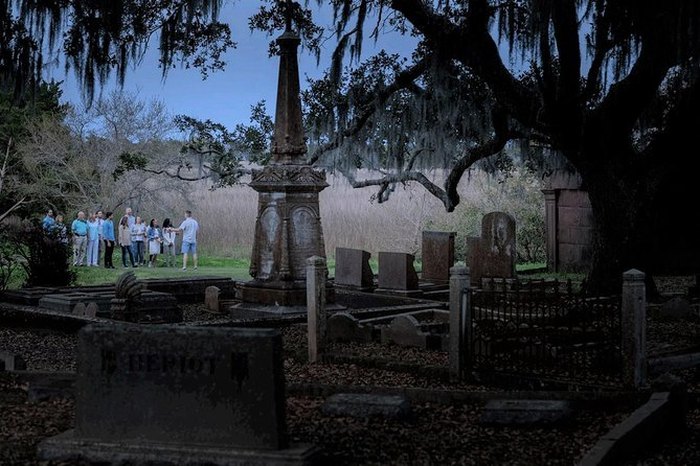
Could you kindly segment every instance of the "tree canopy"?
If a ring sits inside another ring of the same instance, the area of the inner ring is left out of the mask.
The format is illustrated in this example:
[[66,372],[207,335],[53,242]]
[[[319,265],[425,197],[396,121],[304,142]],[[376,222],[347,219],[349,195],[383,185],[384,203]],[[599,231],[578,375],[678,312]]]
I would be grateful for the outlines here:
[[[333,30],[325,31],[315,24],[308,5],[287,9],[289,2],[268,0],[250,21],[251,27],[272,31],[284,24],[284,13],[291,10],[306,47],[315,52],[333,35],[336,47],[325,78],[312,84],[305,98],[310,126],[310,162],[331,163],[352,176],[351,167],[368,166],[383,169],[377,179],[353,181],[355,185],[378,185],[382,201],[396,183],[419,182],[452,211],[460,200],[455,187],[466,171],[475,164],[488,159],[498,167],[506,145],[519,143],[531,164],[564,162],[580,174],[592,204],[595,224],[593,265],[589,279],[591,289],[618,291],[621,272],[633,266],[651,272],[660,268],[658,248],[677,253],[689,246],[697,258],[698,245],[667,243],[662,212],[688,172],[683,147],[691,145],[697,123],[700,4],[693,0],[644,1],[630,0],[348,0],[316,1],[333,10]],[[164,72],[178,60],[207,72],[222,67],[222,52],[233,45],[228,27],[217,20],[223,2],[199,0],[37,1],[5,3],[0,59],[0,78],[6,89],[11,82],[16,93],[38,81],[47,53],[61,53],[79,73],[87,96],[113,72],[123,81],[128,63],[139,58],[153,37],[157,37]],[[381,53],[358,65],[365,35],[376,36],[388,29],[418,38],[418,45],[409,61]],[[427,178],[425,171],[438,166],[449,171],[444,181]],[[681,202],[675,212],[691,206]]]

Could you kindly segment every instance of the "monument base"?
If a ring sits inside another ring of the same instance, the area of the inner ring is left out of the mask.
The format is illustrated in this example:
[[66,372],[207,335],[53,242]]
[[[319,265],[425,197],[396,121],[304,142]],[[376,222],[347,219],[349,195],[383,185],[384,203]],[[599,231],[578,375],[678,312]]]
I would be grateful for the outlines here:
[[139,465],[168,465],[177,466],[186,464],[190,466],[201,465],[230,466],[243,464],[252,466],[285,465],[318,465],[322,451],[313,445],[293,445],[286,449],[275,450],[238,449],[215,446],[153,443],[149,442],[122,442],[77,438],[72,430],[44,440],[38,446],[38,455],[41,460],[74,462],[80,460],[99,463]]
[[380,294],[393,295],[407,297],[419,297],[423,295],[423,290],[404,290],[396,289],[380,288],[376,288],[373,293]]
[[[306,281],[278,282],[266,282],[253,280],[238,285],[239,291],[238,298],[245,303],[250,303],[280,307],[307,306],[306,293]],[[335,294],[332,286],[329,283],[326,287],[326,303],[331,303],[335,301]]]
[[[307,306],[282,306],[262,304],[250,303],[242,302],[228,308],[230,319],[266,319],[285,318],[294,319],[301,316],[305,319],[308,311]],[[325,306],[325,312],[330,312],[345,311],[347,307],[334,303],[330,303]]]

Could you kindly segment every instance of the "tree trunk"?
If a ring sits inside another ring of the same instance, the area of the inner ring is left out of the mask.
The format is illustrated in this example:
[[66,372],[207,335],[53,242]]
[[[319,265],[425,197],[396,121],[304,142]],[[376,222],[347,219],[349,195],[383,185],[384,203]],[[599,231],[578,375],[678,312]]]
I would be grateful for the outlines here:
[[[622,273],[633,268],[647,274],[647,293],[651,298],[657,294],[653,279],[654,239],[652,233],[654,229],[654,183],[650,182],[649,177],[654,175],[639,169],[635,164],[636,159],[631,152],[631,148],[603,141],[599,133],[595,154],[587,154],[585,159],[594,161],[586,165],[581,174],[584,185],[588,192],[594,218],[594,228],[592,250],[592,262],[584,288],[587,293],[598,295],[611,295],[621,293]],[[614,147],[627,152],[630,157],[610,152]]]

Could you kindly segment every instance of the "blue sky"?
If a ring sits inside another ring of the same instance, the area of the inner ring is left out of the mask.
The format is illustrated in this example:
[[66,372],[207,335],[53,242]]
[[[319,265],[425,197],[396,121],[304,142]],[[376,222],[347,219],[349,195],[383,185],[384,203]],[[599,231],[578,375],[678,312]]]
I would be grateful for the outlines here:
[[[202,119],[208,118],[232,128],[236,123],[247,123],[251,106],[261,100],[266,100],[269,114],[273,114],[278,70],[278,59],[267,54],[270,37],[259,31],[251,33],[248,27],[248,17],[258,8],[259,2],[247,0],[231,4],[222,11],[221,19],[230,25],[237,47],[226,54],[227,70],[211,74],[203,81],[197,69],[172,68],[164,82],[161,77],[161,70],[157,64],[157,49],[151,49],[139,66],[129,70],[124,87],[124,91],[135,92],[144,100],[157,99],[163,101],[171,114],[185,114]],[[326,42],[326,48],[322,53],[320,64],[316,65],[316,59],[306,51],[300,51],[299,62],[301,86],[305,87],[305,75],[314,78],[320,77],[328,63],[335,42],[333,38]],[[414,40],[396,35],[384,35],[376,45],[372,39],[366,38],[363,44],[363,55],[370,55],[382,48],[390,52],[398,52],[406,55],[411,53]],[[80,103],[81,92],[71,70],[67,76],[61,68],[52,71],[53,79],[63,80],[63,100],[72,103]],[[316,21],[326,25],[332,21],[327,7],[325,11],[317,12]],[[101,91],[106,94],[117,88],[115,81],[110,81]]]

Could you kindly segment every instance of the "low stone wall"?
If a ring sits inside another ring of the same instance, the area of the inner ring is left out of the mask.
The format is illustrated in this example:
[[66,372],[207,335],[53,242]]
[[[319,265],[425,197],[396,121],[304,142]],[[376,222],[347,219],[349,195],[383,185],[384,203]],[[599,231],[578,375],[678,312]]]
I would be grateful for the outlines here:
[[672,392],[655,392],[650,397],[648,401],[636,410],[626,419],[616,426],[607,434],[600,438],[596,444],[583,458],[577,466],[599,466],[619,464],[641,448],[662,439],[682,423],[682,413],[679,414],[677,394]]

